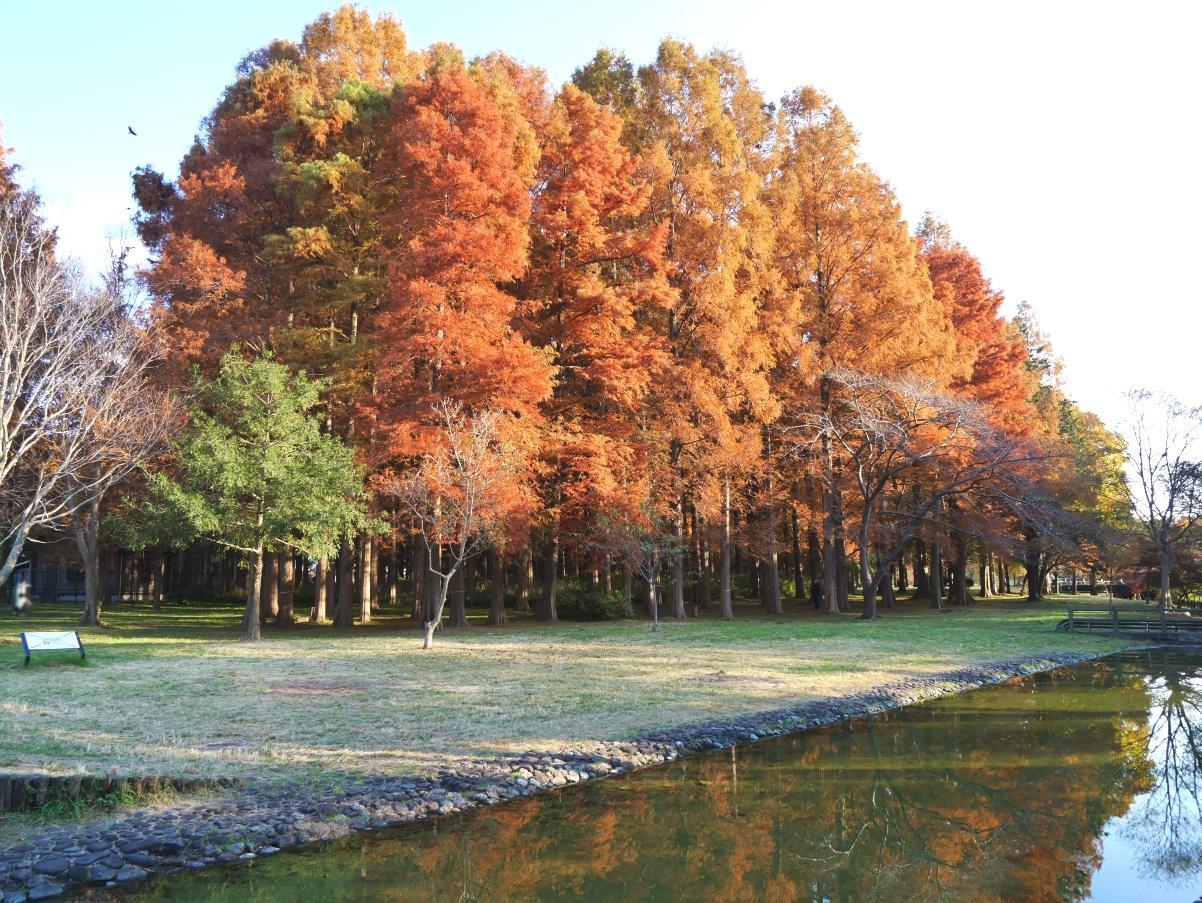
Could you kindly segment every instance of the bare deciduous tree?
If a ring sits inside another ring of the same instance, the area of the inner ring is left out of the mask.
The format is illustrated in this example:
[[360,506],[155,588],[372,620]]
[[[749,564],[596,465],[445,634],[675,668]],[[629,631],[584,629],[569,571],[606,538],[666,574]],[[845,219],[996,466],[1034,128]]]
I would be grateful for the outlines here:
[[1130,411],[1126,432],[1127,444],[1126,454],[1132,478],[1132,504],[1157,552],[1161,568],[1160,605],[1171,606],[1171,571],[1178,545],[1202,516],[1202,408],[1187,406],[1172,396],[1147,390],[1133,390],[1127,394]]
[[[845,460],[861,502],[856,533],[864,598],[863,619],[877,618],[876,596],[880,583],[908,543],[925,524],[939,522],[950,499],[986,489],[1009,496],[1018,505],[1022,495],[1015,490],[1014,466],[1029,458],[1015,442],[991,429],[977,404],[947,395],[920,381],[878,377],[850,370],[835,370],[826,376],[832,390],[832,405],[808,415],[795,433],[798,446],[830,441]],[[872,549],[879,550],[875,569],[872,560]]]
[[[102,503],[109,491],[126,479],[143,464],[165,449],[172,430],[180,424],[180,412],[170,397],[150,383],[148,370],[158,358],[158,342],[155,336],[138,330],[128,315],[117,314],[105,322],[105,332],[96,336],[98,341],[107,341],[116,349],[124,349],[119,365],[111,368],[109,385],[98,396],[98,455],[88,466],[89,488],[81,504],[74,509],[71,521],[72,535],[84,566],[85,584],[85,607],[81,622],[84,626],[99,626],[103,592],[99,553],[99,529]],[[123,314],[129,310],[127,303],[126,250],[114,255],[112,266],[101,291],[120,307]]]
[[658,630],[658,614],[661,592],[660,579],[665,568],[674,565],[683,558],[685,547],[673,514],[660,514],[646,507],[637,520],[606,519],[600,526],[600,544],[606,551],[617,555],[648,584],[650,596],[650,609],[653,633]]
[[452,581],[467,558],[495,544],[512,517],[522,506],[524,492],[518,481],[520,458],[504,441],[502,425],[503,415],[489,409],[468,416],[456,402],[444,401],[434,407],[442,426],[443,446],[435,453],[426,455],[415,470],[401,477],[382,482],[381,488],[396,497],[424,543],[427,573],[436,583],[432,596],[433,604],[424,621],[423,649],[431,648],[434,632],[441,622]]
[[8,579],[35,531],[65,528],[78,511],[86,542],[81,548],[89,581],[89,601],[97,605],[99,576],[95,552],[95,518],[102,495],[158,446],[166,425],[161,397],[150,390],[145,376],[150,360],[143,337],[125,310],[120,292],[89,288],[78,271],[55,258],[53,235],[44,229],[30,195],[16,194],[0,201],[0,543],[0,583]]

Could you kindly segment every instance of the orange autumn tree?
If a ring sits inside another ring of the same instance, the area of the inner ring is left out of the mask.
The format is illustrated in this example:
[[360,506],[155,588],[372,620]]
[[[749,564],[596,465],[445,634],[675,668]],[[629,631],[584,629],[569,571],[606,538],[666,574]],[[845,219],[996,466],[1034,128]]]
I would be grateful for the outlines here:
[[620,143],[621,121],[571,84],[557,97],[545,128],[532,218],[533,250],[531,264],[521,283],[523,306],[533,340],[550,351],[557,374],[553,391],[545,406],[547,428],[543,448],[550,519],[545,556],[549,568],[538,613],[542,620],[556,621],[555,568],[562,521],[566,520],[581,538],[595,525],[596,515],[636,517],[646,501],[641,495],[646,483],[631,477],[647,470],[649,431],[640,427],[639,415],[652,402],[649,397],[668,363],[663,335],[656,328],[673,300],[663,262],[664,225],[639,226],[652,190],[649,174]]
[[[762,465],[761,428],[776,413],[767,378],[771,357],[770,340],[759,327],[759,305],[765,291],[771,223],[760,197],[767,166],[762,150],[770,125],[764,101],[736,56],[716,51],[703,56],[688,44],[666,39],[659,47],[655,62],[639,69],[635,126],[627,131],[628,140],[637,141],[662,174],[647,214],[667,224],[667,254],[674,297],[661,328],[672,357],[672,373],[659,398],[658,428],[674,481],[664,488],[675,511],[676,535],[683,540],[688,510],[718,523],[722,533],[721,597],[728,615],[730,485]],[[670,595],[672,616],[684,617],[685,561],[679,557],[673,566]]]
[[[372,175],[393,89],[418,69],[420,56],[409,52],[400,24],[388,14],[373,18],[361,9],[347,6],[323,14],[307,27],[299,42],[276,41],[245,58],[182,165],[175,185],[148,168],[135,173],[135,195],[140,203],[139,231],[154,257],[146,275],[160,321],[178,341],[170,379],[180,380],[191,362],[210,366],[232,341],[272,351],[277,360],[326,376],[327,427],[364,448],[371,429],[354,430],[358,398],[371,391],[371,364],[359,323],[381,295],[383,265],[378,252],[380,209],[385,202]],[[338,616],[341,624],[350,624],[351,542],[343,541]],[[317,618],[325,617],[327,561],[319,561]],[[362,617],[369,618],[371,580],[360,580]],[[360,538],[361,565],[370,558],[370,539]],[[284,559],[282,581],[289,585],[292,559]],[[267,615],[274,610],[275,591],[267,592]],[[290,620],[290,612],[281,606],[278,616]]]
[[[182,162],[177,183],[146,167],[134,174],[134,190],[140,206],[139,233],[154,255],[147,277],[161,320],[178,339],[183,366],[193,361],[214,362],[233,340],[272,348],[282,358],[313,367],[315,343],[302,341],[306,330],[337,334],[340,342],[355,331],[352,312],[344,297],[353,274],[331,263],[345,237],[347,213],[321,191],[336,193],[348,179],[345,172],[363,156],[364,93],[388,93],[417,67],[398,23],[388,15],[375,18],[351,6],[323,14],[306,28],[300,43],[278,40],[249,55],[238,65],[237,76],[206,121],[203,132]],[[320,282],[298,272],[298,262],[327,265]]]
[[[927,213],[917,229],[923,260],[930,276],[934,293],[955,328],[956,355],[948,386],[955,394],[981,403],[986,415],[995,428],[1017,437],[1049,432],[1037,423],[1037,413],[1030,402],[1037,389],[1027,364],[1027,350],[1019,329],[999,313],[1005,297],[988,282],[978,259],[953,237],[947,226]],[[1013,513],[989,509],[993,506],[972,502],[955,512],[962,528],[950,536],[956,553],[952,566],[952,598],[961,604],[967,604],[966,570],[968,550],[964,533],[971,532],[978,536],[980,591],[987,594],[990,549],[1004,548],[1013,529]],[[1031,460],[1026,467],[1031,472],[1046,469],[1045,465]]]
[[1033,388],[1026,366],[1027,353],[1018,330],[999,313],[1005,297],[985,277],[979,260],[953,238],[946,226],[927,214],[919,226],[917,234],[922,248],[922,257],[931,280],[933,292],[955,329],[955,370],[950,374],[949,389],[987,405],[996,426],[1022,435],[1031,431],[1029,403]]
[[[776,223],[775,262],[780,281],[774,316],[785,325],[775,387],[784,409],[782,429],[795,429],[814,408],[829,422],[832,413],[833,387],[826,375],[842,368],[873,374],[942,377],[953,350],[952,326],[936,299],[890,188],[857,157],[857,136],[840,109],[814,88],[805,87],[782,99],[777,119],[777,166],[769,201]],[[844,472],[829,434],[803,459],[821,484],[823,601],[826,612],[837,613],[846,602],[843,513]]]
[[[451,400],[468,412],[495,410],[506,412],[515,421],[511,443],[531,451],[537,443],[542,420],[540,406],[550,392],[552,369],[545,355],[514,329],[515,296],[501,287],[523,275],[528,261],[528,223],[537,152],[532,130],[515,106],[497,95],[497,82],[483,83],[479,73],[446,56],[408,87],[395,106],[386,176],[397,181],[397,204],[391,226],[396,236],[388,249],[388,292],[373,328],[378,386],[375,403],[381,437],[398,466],[405,467],[407,459],[436,452],[440,431],[430,412],[438,405]],[[452,625],[467,626],[462,592],[453,596]],[[433,558],[421,567],[438,570]]]

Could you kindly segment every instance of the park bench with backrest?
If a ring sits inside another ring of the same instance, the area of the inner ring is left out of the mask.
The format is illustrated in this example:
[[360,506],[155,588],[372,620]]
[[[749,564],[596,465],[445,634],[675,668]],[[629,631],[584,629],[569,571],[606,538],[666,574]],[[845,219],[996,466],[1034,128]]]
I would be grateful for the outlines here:
[[29,665],[32,652],[57,651],[78,651],[81,659],[86,659],[86,654],[82,641],[77,631],[56,631],[54,632],[22,632],[20,636],[25,655],[25,667]]

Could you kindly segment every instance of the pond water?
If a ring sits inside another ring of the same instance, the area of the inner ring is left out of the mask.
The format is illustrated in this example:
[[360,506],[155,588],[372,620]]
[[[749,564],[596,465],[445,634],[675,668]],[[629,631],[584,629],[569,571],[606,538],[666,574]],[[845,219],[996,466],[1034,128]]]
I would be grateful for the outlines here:
[[1196,901],[1202,891],[1202,825],[1198,805],[1202,771],[1202,654],[1160,650],[1130,653],[841,725],[763,742],[421,825],[364,834],[238,866],[157,879],[120,895],[122,900],[189,901],[706,901],[1064,901]]

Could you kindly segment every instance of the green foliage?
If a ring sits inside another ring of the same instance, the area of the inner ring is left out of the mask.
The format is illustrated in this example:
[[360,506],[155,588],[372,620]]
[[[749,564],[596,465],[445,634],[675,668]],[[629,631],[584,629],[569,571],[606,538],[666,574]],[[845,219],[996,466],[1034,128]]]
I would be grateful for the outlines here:
[[151,475],[151,497],[142,510],[139,531],[143,543],[157,539],[183,547],[201,536],[246,553],[295,549],[311,556],[333,555],[341,538],[369,527],[362,469],[353,461],[353,453],[339,438],[322,433],[320,420],[314,413],[324,383],[296,373],[267,356],[247,361],[235,347],[223,357],[218,375],[211,380],[198,380],[190,404],[190,425],[176,442],[177,465],[174,473],[158,472]]
[[557,588],[556,601],[557,611],[560,617],[566,620],[583,621],[606,621],[628,619],[633,617],[632,605],[619,594],[606,595],[590,584],[574,581],[566,581]]

